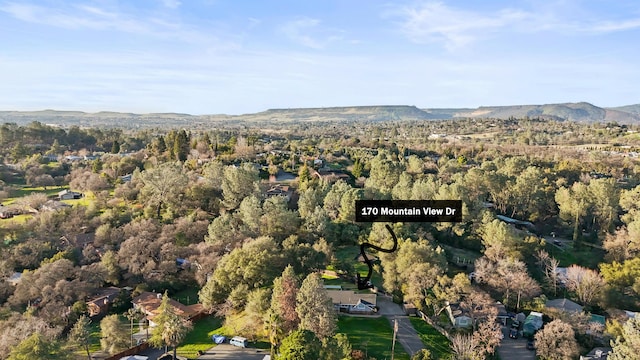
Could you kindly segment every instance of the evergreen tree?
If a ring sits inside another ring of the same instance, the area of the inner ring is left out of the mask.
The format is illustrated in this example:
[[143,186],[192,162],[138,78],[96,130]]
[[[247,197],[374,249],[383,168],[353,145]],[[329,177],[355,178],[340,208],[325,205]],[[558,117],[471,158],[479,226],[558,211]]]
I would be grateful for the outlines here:
[[118,141],[116,140],[114,140],[112,144],[111,151],[111,153],[116,154],[120,152],[120,145]]
[[279,355],[275,358],[278,360],[316,360],[320,359],[321,347],[321,343],[313,332],[306,330],[296,330],[284,339],[280,348]]
[[316,334],[320,339],[324,339],[333,336],[337,327],[337,322],[336,313],[332,301],[323,285],[322,279],[318,273],[312,273],[305,278],[296,297],[297,301],[296,310],[300,319],[300,329],[309,330]]
[[74,325],[69,334],[69,341],[74,344],[84,349],[86,352],[89,360],[91,360],[91,355],[89,350],[89,346],[91,341],[90,319],[86,316],[82,315]]
[[18,345],[12,349],[7,360],[21,360],[48,359],[69,360],[74,358],[68,350],[64,349],[59,341],[47,339],[44,335],[36,332],[24,340]]

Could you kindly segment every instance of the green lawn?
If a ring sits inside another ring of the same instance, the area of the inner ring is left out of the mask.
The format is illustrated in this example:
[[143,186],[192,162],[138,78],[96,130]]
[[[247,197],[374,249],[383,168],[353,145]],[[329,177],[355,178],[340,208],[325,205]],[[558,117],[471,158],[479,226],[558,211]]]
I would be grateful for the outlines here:
[[434,359],[448,359],[451,353],[449,340],[445,336],[441,334],[434,328],[421,319],[415,317],[411,317],[410,320],[425,346],[431,353]]
[[222,323],[221,319],[213,316],[209,316],[195,322],[193,329],[187,336],[183,342],[183,345],[178,347],[177,351],[178,355],[190,358],[196,358],[198,350],[205,351],[214,346],[211,336],[219,332]]
[[33,187],[25,186],[15,190],[12,195],[14,195],[13,197],[5,199],[3,202],[4,206],[13,203],[17,199],[33,193],[43,193],[48,196],[52,196],[65,189],[69,189],[69,186],[50,186],[46,188],[46,190],[42,187]]
[[[393,331],[387,318],[382,317],[378,318],[370,318],[356,317],[340,316],[338,323],[338,332],[347,334],[353,349],[362,350],[370,357],[374,357],[379,360],[390,359],[393,336]],[[399,343],[396,343],[395,352],[395,359],[400,360],[409,360],[410,358]]]
[[183,304],[188,305],[192,305],[198,303],[199,299],[198,294],[199,289],[193,286],[189,286],[189,287],[170,296],[173,299]]

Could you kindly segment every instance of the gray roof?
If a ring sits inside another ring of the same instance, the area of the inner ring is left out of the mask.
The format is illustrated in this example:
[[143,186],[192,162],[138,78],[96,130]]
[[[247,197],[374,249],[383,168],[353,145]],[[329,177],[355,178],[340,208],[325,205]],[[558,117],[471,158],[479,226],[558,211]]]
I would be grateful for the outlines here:
[[583,312],[583,307],[576,303],[566,298],[558,299],[548,300],[545,304],[545,308],[553,308],[569,312]]

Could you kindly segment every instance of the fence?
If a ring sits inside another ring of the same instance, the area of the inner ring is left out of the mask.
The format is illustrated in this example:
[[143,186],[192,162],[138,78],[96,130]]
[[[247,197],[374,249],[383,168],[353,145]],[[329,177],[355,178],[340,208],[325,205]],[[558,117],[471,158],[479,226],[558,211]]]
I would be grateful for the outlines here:
[[141,344],[129,349],[123,351],[119,353],[105,359],[103,360],[118,360],[123,357],[131,355],[134,355],[140,352],[149,348],[149,343],[145,342]]

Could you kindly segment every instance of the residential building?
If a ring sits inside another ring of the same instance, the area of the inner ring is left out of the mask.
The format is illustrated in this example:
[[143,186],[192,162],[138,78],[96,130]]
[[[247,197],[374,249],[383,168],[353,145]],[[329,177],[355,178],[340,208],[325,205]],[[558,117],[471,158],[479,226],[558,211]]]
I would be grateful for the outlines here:
[[87,302],[87,309],[90,317],[106,315],[110,305],[111,305],[121,292],[121,289],[116,287],[108,287],[101,289],[92,297]]
[[[162,302],[163,293],[144,292],[133,299],[132,302],[135,308],[138,309],[144,313],[151,327],[157,326],[152,319],[159,314],[159,308]],[[205,314],[204,308],[201,304],[185,305],[173,299],[169,299],[169,303],[174,309],[178,315],[187,320],[194,320],[201,317]]]
[[331,298],[335,308],[337,311],[355,314],[373,314],[377,311],[376,306],[377,302],[377,298],[376,294],[360,294],[353,291],[339,290],[327,290],[328,294]]

